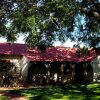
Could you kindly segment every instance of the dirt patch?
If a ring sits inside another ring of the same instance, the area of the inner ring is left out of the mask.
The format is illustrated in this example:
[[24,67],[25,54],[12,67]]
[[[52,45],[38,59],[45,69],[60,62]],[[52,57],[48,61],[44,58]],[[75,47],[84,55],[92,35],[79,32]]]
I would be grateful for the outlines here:
[[15,94],[7,93],[6,91],[2,91],[1,93],[0,91],[0,96],[5,96],[9,99],[7,100],[28,100],[26,97],[17,95]]
[[22,89],[20,90],[24,89],[28,89],[39,88],[43,88],[43,86],[39,86],[33,87],[34,86],[31,86],[27,87],[10,87],[6,88],[4,87],[0,87],[0,96],[5,96],[9,99],[7,100],[28,100],[28,98],[23,96],[21,96],[17,94],[10,93],[7,91],[12,90],[18,90]]
[[[13,90],[25,89],[29,89],[34,87],[33,86],[30,86],[26,87],[0,87],[0,91]],[[35,88],[37,88],[36,86]]]

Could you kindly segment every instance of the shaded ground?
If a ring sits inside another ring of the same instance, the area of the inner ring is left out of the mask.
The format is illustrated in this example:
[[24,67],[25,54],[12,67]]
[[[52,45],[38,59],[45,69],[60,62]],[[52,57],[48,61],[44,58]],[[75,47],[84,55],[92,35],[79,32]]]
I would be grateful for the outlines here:
[[0,92],[0,97],[1,95],[0,100],[28,100],[26,97],[18,95],[12,93],[8,93],[4,91],[2,92]]
[[[100,100],[100,84],[98,83],[98,84],[88,84],[88,85],[87,84],[67,84],[67,85],[63,85],[63,86],[46,86],[46,87],[40,87],[40,88],[31,88],[32,89],[6,90],[6,91],[3,91],[4,94],[3,94],[3,96],[6,96],[9,97],[10,99],[8,99],[8,100],[27,100],[26,97],[28,98],[28,100]],[[0,99],[0,100],[7,100],[7,99]],[[5,98],[7,98],[5,97]],[[1,91],[2,92],[2,91]]]

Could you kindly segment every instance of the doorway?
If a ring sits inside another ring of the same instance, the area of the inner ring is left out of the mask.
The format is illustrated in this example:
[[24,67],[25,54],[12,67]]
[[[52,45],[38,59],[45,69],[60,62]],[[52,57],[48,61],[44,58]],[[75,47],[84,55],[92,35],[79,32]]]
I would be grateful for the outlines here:
[[78,83],[83,83],[84,81],[84,70],[83,63],[76,63],[75,70],[75,82]]

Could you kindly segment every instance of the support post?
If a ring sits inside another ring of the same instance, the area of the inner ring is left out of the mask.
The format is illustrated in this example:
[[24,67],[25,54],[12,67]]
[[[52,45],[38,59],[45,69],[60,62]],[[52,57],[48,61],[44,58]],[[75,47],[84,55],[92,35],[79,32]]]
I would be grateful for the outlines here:
[[61,72],[61,81],[63,84],[63,80],[64,72],[64,68],[65,64],[63,63],[62,63],[60,68]]
[[50,82],[50,72],[51,64],[50,63],[46,63],[45,65],[47,69],[47,84],[51,83]]

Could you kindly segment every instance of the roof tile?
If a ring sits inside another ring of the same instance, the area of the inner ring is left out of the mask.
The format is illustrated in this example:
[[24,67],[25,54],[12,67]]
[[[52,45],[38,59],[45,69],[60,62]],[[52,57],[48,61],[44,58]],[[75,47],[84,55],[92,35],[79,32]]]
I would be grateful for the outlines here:
[[29,61],[62,61],[77,62],[81,62],[90,61],[96,58],[97,55],[95,50],[90,50],[90,54],[89,55],[84,57],[85,56],[78,57],[76,53],[77,49],[75,48],[59,47],[48,47],[45,52],[42,52],[36,48],[27,48],[27,45],[25,44],[9,43],[0,43],[0,54],[3,55],[1,54],[12,55],[22,55],[26,57],[26,59],[27,57]]

